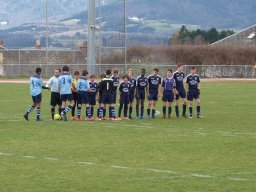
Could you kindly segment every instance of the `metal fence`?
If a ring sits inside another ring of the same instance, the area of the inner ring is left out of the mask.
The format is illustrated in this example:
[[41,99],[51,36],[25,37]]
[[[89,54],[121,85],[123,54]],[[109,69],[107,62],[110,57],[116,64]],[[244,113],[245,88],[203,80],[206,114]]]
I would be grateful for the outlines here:
[[[255,78],[256,76],[253,65],[196,65],[197,73],[203,78]],[[53,75],[54,69],[62,68],[64,64],[5,64],[0,64],[0,76],[7,78],[11,78],[28,77],[34,74],[35,67],[42,67],[42,77],[48,78]],[[140,74],[140,69],[145,68],[147,72],[147,74],[151,74],[153,68],[157,67],[160,71],[160,76],[165,76],[166,70],[170,68],[176,70],[177,66],[168,64],[156,64],[158,65],[146,64],[97,64],[96,67],[96,75],[99,76],[107,70],[105,69],[118,69],[120,76],[128,72],[125,70],[131,68],[134,70],[136,76]],[[76,63],[78,64],[68,64],[70,71],[71,75],[74,71],[81,71],[88,68],[86,64],[82,64]],[[188,74],[190,73],[190,66],[186,64],[185,69],[185,73]]]

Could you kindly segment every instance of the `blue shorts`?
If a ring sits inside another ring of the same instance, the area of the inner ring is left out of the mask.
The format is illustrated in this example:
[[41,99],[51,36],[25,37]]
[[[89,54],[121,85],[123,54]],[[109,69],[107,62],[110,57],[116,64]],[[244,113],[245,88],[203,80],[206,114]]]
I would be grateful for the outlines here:
[[135,96],[134,98],[134,93],[130,93],[129,95],[129,99],[130,103],[133,103]]
[[165,91],[164,90],[163,95],[162,101],[165,102],[173,102],[174,100],[174,95],[173,91]]
[[88,94],[89,102],[90,105],[96,105],[96,95],[94,94]]
[[200,97],[199,98],[200,93],[199,90],[195,89],[196,90],[192,90],[192,89],[188,91],[187,96],[187,100],[189,101],[193,101],[193,99],[199,99]]
[[102,96],[102,103],[105,104],[114,104],[114,102],[113,93],[103,93]]
[[117,92],[115,91],[113,91],[112,96],[113,97],[112,100],[113,103],[111,104],[116,104]]
[[37,104],[37,103],[41,103],[42,99],[42,94],[40,94],[36,96],[32,96],[32,98],[33,102]]
[[151,101],[158,101],[158,90],[156,91],[152,92],[154,91],[150,92],[149,93],[148,100]]
[[137,91],[136,98],[138,99],[145,100],[145,89],[138,89]]
[[130,102],[129,94],[121,94],[120,99],[120,104],[127,104],[127,106]]
[[177,90],[178,92],[178,94],[176,94],[176,100],[179,100],[180,97],[184,99],[185,97],[186,99],[187,95],[185,89],[180,89],[182,90]]
[[71,94],[64,94],[60,95],[60,97],[62,102],[70,101],[74,100],[73,97],[73,95]]
[[85,91],[80,91],[82,92],[78,92],[77,99],[77,103],[80,104],[89,104],[89,102],[88,93]]

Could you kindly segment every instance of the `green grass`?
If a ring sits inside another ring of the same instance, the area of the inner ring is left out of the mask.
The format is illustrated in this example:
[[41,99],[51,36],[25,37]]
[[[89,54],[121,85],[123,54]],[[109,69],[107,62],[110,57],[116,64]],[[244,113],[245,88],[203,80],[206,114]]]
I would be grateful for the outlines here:
[[[256,83],[235,83],[202,83],[202,114],[206,119],[181,119],[163,120],[159,117],[155,120],[136,120],[116,122],[73,122],[49,121],[49,92],[43,91],[43,102],[42,117],[46,121],[35,123],[35,111],[30,115],[31,122],[24,121],[22,116],[31,102],[28,85],[20,84],[0,84],[0,182],[0,192],[44,192],[103,191],[169,192],[173,191],[178,192],[233,191],[256,191],[256,132],[255,128],[256,120],[255,102],[256,88]],[[112,167],[121,165],[123,168]],[[24,156],[32,156],[36,158],[30,158]],[[158,105],[160,111],[161,102]]]

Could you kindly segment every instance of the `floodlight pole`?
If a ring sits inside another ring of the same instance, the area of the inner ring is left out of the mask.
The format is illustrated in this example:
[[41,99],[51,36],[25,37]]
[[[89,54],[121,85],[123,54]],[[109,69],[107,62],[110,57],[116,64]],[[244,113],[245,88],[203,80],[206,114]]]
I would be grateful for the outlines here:
[[48,45],[49,47],[48,43],[49,39],[48,34],[48,0],[46,0],[45,3],[46,3],[45,8],[45,15],[46,19],[45,17],[46,27],[46,64],[48,64]]
[[95,23],[96,17],[96,11],[95,0],[89,0],[88,13],[88,42],[87,47],[88,45],[87,54],[87,68],[89,73],[94,74],[96,73],[96,67],[95,50],[95,39],[96,21]]
[[124,53],[125,57],[125,71],[129,70],[127,68],[127,26],[126,28],[127,24],[127,19],[126,21],[127,15],[127,4],[126,0],[124,0],[124,39],[125,37],[124,43],[125,55]]

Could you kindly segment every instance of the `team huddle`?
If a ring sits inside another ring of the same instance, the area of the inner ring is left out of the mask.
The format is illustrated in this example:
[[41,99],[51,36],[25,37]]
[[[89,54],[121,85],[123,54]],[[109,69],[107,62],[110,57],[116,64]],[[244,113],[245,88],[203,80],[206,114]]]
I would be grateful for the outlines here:
[[[127,75],[123,75],[121,84],[118,74],[118,70],[108,70],[100,76],[101,81],[96,83],[96,76],[88,74],[87,70],[83,70],[81,76],[79,71],[74,71],[74,78],[69,73],[69,66],[64,66],[62,70],[56,69],[52,78],[51,77],[45,86],[40,76],[41,74],[41,68],[36,68],[35,75],[30,78],[30,93],[33,103],[23,117],[29,122],[29,115],[36,107],[36,121],[42,121],[40,117],[41,111],[42,93],[42,89],[47,89],[51,91],[51,120],[56,120],[56,116],[67,122],[67,113],[71,110],[71,120],[86,120],[90,121],[97,120],[111,120],[115,121],[125,119],[133,119],[133,107],[135,99],[136,101],[136,119],[144,119],[144,107],[146,98],[148,99],[147,114],[148,119],[156,119],[156,105],[159,97],[162,97],[163,105],[162,110],[163,118],[171,118],[172,112],[172,104],[175,100],[175,113],[177,118],[180,118],[179,107],[179,100],[182,99],[183,104],[182,117],[187,118],[193,118],[193,100],[196,100],[197,108],[196,106],[197,118],[202,118],[200,111],[200,78],[196,73],[196,68],[191,66],[191,74],[185,77],[184,68],[184,64],[178,64],[178,69],[174,73],[170,68],[166,72],[166,77],[162,78],[158,75],[160,69],[154,68],[151,75],[147,77],[145,69],[141,69],[140,76],[134,79],[134,71],[129,68]],[[119,97],[119,106],[117,116],[114,108]],[[84,105],[85,109],[85,118],[82,118],[81,112]],[[189,116],[186,115],[187,105],[187,101],[189,101]],[[94,112],[98,101],[97,114]],[[55,109],[58,105],[58,113],[56,114]],[[186,85],[184,87],[184,79]],[[108,110],[108,118],[107,115],[107,108]]]

